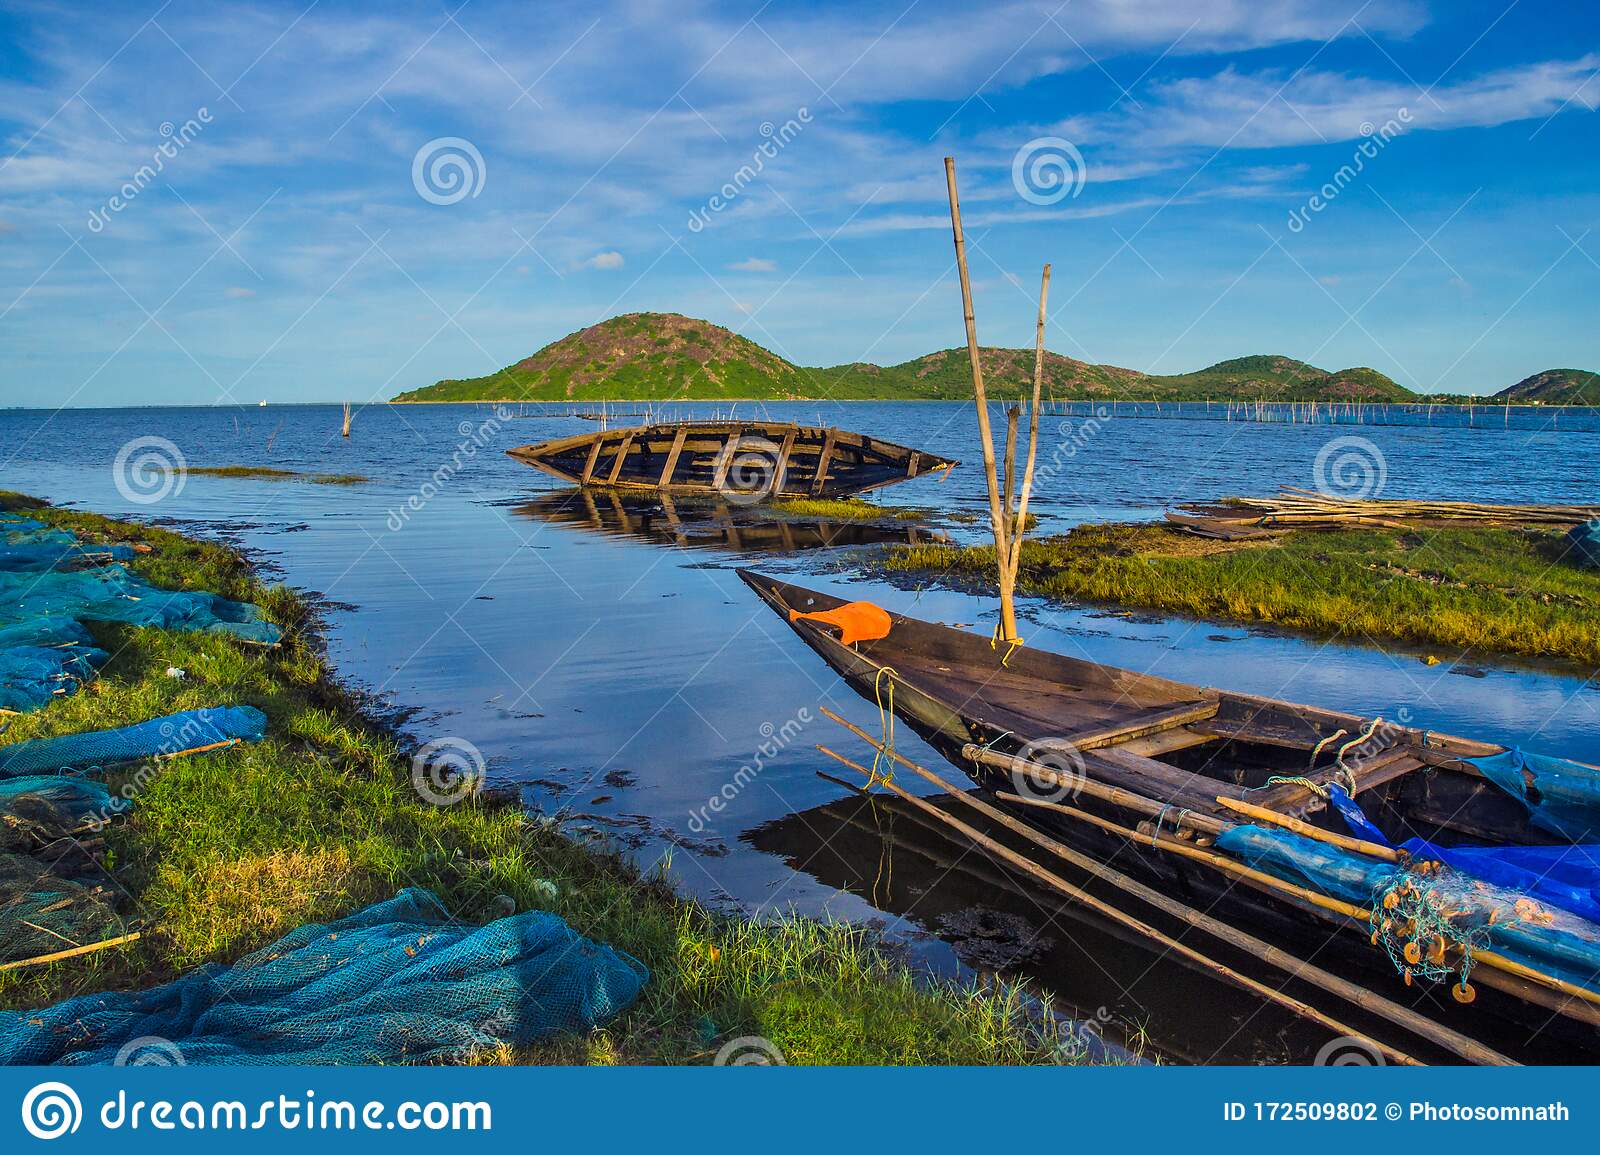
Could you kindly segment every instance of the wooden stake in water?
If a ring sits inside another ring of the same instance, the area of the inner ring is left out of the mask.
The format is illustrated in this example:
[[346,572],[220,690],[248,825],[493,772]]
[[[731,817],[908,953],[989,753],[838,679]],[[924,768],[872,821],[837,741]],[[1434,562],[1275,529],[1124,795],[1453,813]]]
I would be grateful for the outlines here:
[[350,404],[347,400],[343,405],[343,411],[342,434],[343,438],[349,438],[351,428],[352,416]]

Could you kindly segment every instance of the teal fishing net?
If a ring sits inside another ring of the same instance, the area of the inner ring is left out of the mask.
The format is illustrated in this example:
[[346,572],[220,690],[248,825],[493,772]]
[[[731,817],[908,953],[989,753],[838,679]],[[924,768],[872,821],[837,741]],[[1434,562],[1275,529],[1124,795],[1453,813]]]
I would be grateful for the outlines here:
[[1566,543],[1569,548],[1568,556],[1575,564],[1600,569],[1600,518],[1574,527],[1567,534]]
[[410,888],[391,899],[333,923],[303,927],[231,966],[207,965],[153,990],[81,996],[42,1010],[0,1014],[0,1064],[110,1064],[133,1041],[154,1036],[170,1042],[188,1064],[364,1064],[460,1060],[498,1044],[525,1045],[559,1033],[585,1031],[607,1022],[634,1002],[649,974],[634,958],[576,934],[556,915],[535,910],[476,926],[453,923],[433,894]]
[[30,776],[0,779],[0,848],[11,849],[47,846],[58,839],[96,831],[129,809],[131,803],[99,782],[70,776]]
[[131,546],[83,543],[70,531],[51,528],[31,519],[0,517],[0,710],[18,713],[38,709],[55,697],[73,692],[108,656],[93,644],[81,621],[120,622],[179,630],[224,633],[253,643],[277,644],[282,631],[263,619],[258,607],[203,592],[161,590],[114,563],[133,557]]
[[36,618],[66,617],[89,621],[119,622],[177,630],[222,633],[260,644],[277,644],[281,639],[281,630],[263,619],[258,607],[205,592],[164,590],[151,585],[118,564],[99,568],[39,573],[0,573],[0,625]]
[[1472,968],[1474,953],[1485,948],[1592,990],[1600,990],[1600,925],[1527,894],[1472,876],[1443,861],[1419,856],[1398,864],[1371,858],[1287,831],[1240,824],[1221,833],[1216,846],[1266,873],[1370,909],[1374,945],[1383,947],[1402,974],[1426,978],[1456,977],[1464,983]]
[[265,735],[266,717],[260,710],[250,706],[224,706],[183,712],[121,728],[37,739],[0,747],[0,780],[15,775],[50,773],[90,773],[101,768],[161,756],[172,756],[243,740],[259,741]]

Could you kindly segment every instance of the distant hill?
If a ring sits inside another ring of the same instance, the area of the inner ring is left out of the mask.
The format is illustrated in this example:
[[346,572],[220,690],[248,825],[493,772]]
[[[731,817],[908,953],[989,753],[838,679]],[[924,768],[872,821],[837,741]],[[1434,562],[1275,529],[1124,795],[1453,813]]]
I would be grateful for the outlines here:
[[[677,314],[645,312],[615,317],[565,336],[516,363],[484,377],[445,380],[398,395],[400,402],[479,401],[699,400],[788,399],[964,399],[972,396],[966,348],[947,349],[890,367],[861,362],[825,368],[804,368],[721,326]],[[1258,355],[1228,360],[1188,374],[1157,375],[1045,353],[1045,394],[1057,399],[1111,399],[1412,402],[1423,400],[1375,369],[1351,368],[1330,372],[1286,356]],[[995,398],[1013,398],[1032,390],[1033,349],[986,348],[981,351],[986,383]],[[1542,391],[1508,399],[1552,402],[1568,386],[1535,384],[1556,376],[1597,394],[1594,375],[1572,370],[1553,370],[1527,379],[1496,397],[1503,400],[1523,388]]]
[[1532,375],[1494,395],[1494,399],[1501,402],[1600,406],[1600,376],[1593,372],[1573,369],[1550,369]]

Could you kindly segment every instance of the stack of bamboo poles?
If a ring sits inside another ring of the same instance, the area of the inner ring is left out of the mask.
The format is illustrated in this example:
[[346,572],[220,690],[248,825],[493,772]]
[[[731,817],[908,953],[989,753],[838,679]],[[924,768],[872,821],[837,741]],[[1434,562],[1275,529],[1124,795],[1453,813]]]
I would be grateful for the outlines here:
[[1503,505],[1455,501],[1337,498],[1304,489],[1285,487],[1279,495],[1265,498],[1227,497],[1215,505],[1192,504],[1183,507],[1188,513],[1168,514],[1168,519],[1207,536],[1235,536],[1237,531],[1300,529],[1338,529],[1362,526],[1409,528],[1420,524],[1510,528],[1531,526],[1568,527],[1600,517],[1600,506],[1558,505]]

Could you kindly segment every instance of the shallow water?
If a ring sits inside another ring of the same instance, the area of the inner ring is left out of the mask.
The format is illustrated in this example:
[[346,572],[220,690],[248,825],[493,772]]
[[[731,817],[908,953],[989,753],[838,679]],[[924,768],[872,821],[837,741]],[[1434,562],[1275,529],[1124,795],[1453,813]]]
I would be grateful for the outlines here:
[[[1114,949],[1033,903],[1033,921],[967,868],[928,870],[889,895],[843,877],[828,848],[848,844],[856,868],[874,845],[836,812],[851,793],[815,773],[840,769],[812,747],[851,742],[817,713],[825,704],[873,731],[878,717],[740,583],[732,568],[745,563],[947,623],[992,629],[992,602],[945,590],[908,591],[852,578],[859,551],[881,548],[876,531],[803,523],[780,545],[738,511],[693,515],[688,526],[665,524],[660,512],[602,509],[504,456],[505,447],[595,428],[574,418],[500,419],[486,406],[371,407],[358,412],[350,441],[339,438],[336,406],[0,412],[0,485],[115,515],[179,522],[238,541],[276,566],[285,581],[328,598],[330,653],[344,675],[414,714],[407,725],[420,740],[458,739],[481,751],[493,776],[526,784],[526,802],[623,844],[647,867],[670,853],[670,873],[684,891],[756,914],[787,908],[880,922],[934,969],[1033,974],[1088,1014],[1104,1006],[1119,1025],[1146,1023],[1157,1050],[1202,1060],[1307,1058],[1320,1041],[1236,995],[1124,944]],[[1081,520],[1156,516],[1170,500],[1314,485],[1320,459],[1350,485],[1383,476],[1385,496],[1595,502],[1600,420],[1522,411],[1505,428],[1327,427],[1176,418],[1050,417],[1044,425],[1035,508],[1048,528]],[[1579,672],[1500,667],[1470,659],[1427,667],[1412,650],[1339,645],[1180,619],[1028,605],[1029,643],[1167,677],[1343,708],[1600,761],[1600,691]],[[741,406],[740,415],[826,422],[977,462],[970,407],[938,403]],[[192,476],[153,503],[165,477],[118,475],[113,462],[122,446],[142,437],[167,438],[192,466],[245,465],[368,475],[355,486]],[[931,477],[881,492],[879,499],[970,517],[986,508],[980,469],[969,463],[942,483]],[[939,769],[946,765],[906,734],[901,747]],[[944,516],[942,531],[971,539],[973,525]],[[1154,997],[1151,987],[1194,992],[1192,1001]]]

